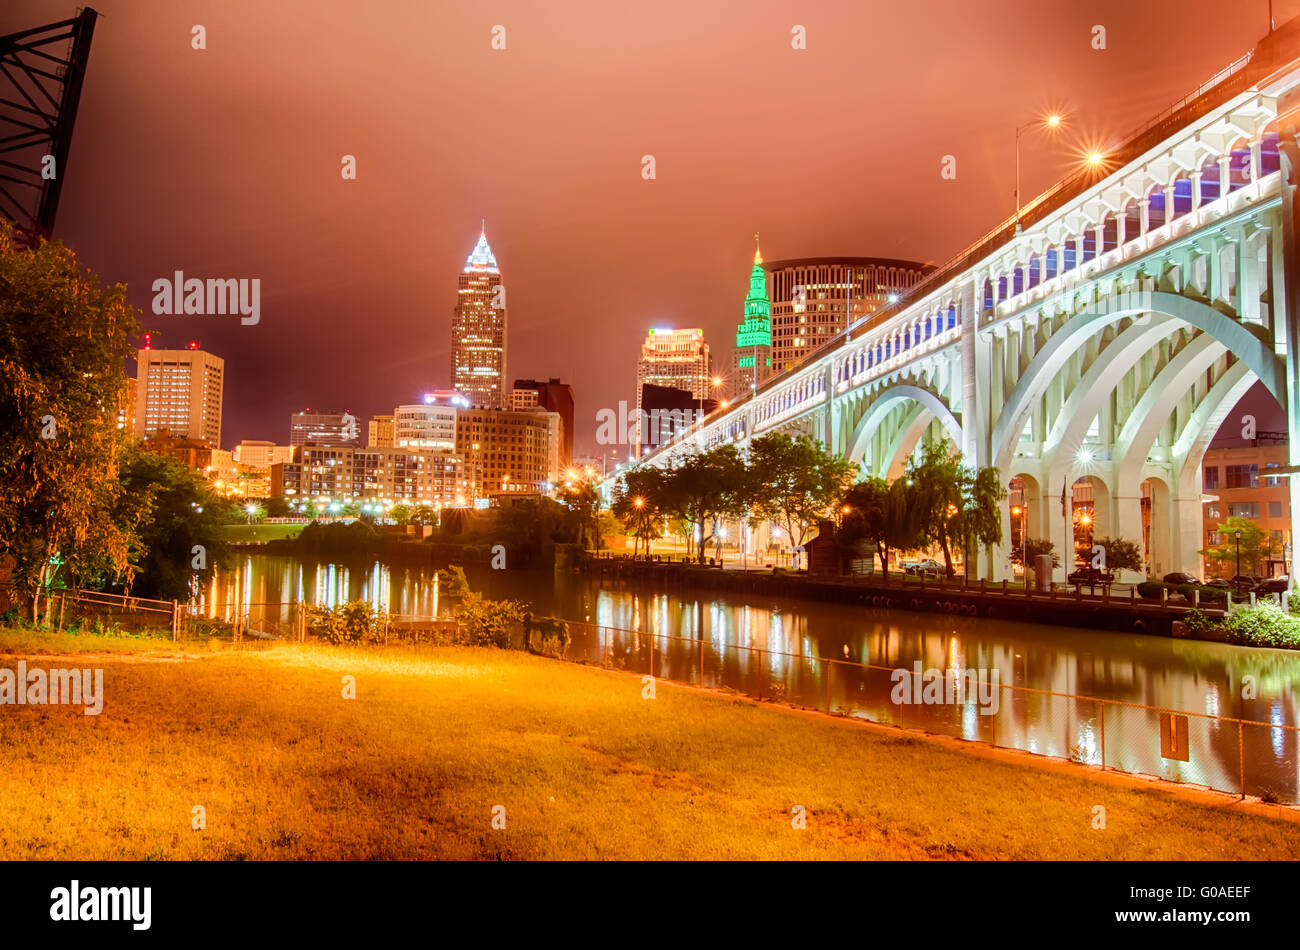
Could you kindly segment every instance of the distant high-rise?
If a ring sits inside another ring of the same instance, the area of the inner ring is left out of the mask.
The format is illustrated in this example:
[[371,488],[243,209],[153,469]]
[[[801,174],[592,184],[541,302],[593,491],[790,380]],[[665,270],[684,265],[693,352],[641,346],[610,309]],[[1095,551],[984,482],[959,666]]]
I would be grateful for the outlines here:
[[845,257],[841,258],[811,258],[772,262],[764,266],[771,277],[772,360],[774,373],[782,372],[797,365],[810,354],[849,326],[878,309],[894,302],[933,270],[932,266],[911,261],[876,258]]
[[642,391],[646,384],[688,391],[696,400],[711,398],[711,359],[708,345],[704,340],[702,328],[686,329],[651,329],[642,345],[637,366],[637,455],[641,452]]
[[187,350],[156,350],[147,345],[138,351],[133,431],[137,437],[152,438],[165,431],[175,438],[206,441],[210,447],[219,448],[221,435],[224,367],[222,359],[199,349],[193,342]]
[[737,327],[736,347],[733,352],[732,369],[732,396],[736,397],[755,390],[772,372],[771,345],[771,301],[767,287],[767,277],[760,250],[756,248],[748,293],[744,302],[743,321]]
[[539,407],[545,410],[559,414],[561,420],[560,451],[560,465],[565,468],[572,462],[574,429],[574,397],[572,387],[556,378],[550,378],[545,381],[530,379],[514,381],[510,396],[510,409],[521,411]]
[[307,409],[291,415],[290,446],[314,445],[325,446],[356,447],[362,445],[358,419],[348,411]]
[[506,334],[507,315],[505,293],[501,273],[483,229],[458,278],[457,300],[452,320],[451,376],[453,389],[463,395],[476,407],[505,408]]

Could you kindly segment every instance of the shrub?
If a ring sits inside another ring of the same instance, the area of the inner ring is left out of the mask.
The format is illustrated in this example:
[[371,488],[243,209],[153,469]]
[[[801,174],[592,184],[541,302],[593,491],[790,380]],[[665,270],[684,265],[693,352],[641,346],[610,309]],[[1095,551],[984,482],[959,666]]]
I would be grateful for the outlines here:
[[1278,604],[1270,600],[1261,602],[1253,607],[1244,607],[1235,609],[1225,624],[1230,642],[1244,645],[1300,649],[1300,618],[1283,611]]
[[450,564],[447,568],[438,570],[437,575],[440,587],[441,596],[452,597],[462,597],[470,591],[463,567],[457,564]]
[[366,642],[376,643],[382,639],[386,618],[384,613],[377,612],[367,601],[353,601],[330,608],[311,606],[306,607],[308,629],[314,634],[335,645]]
[[1194,637],[1200,638],[1221,628],[1221,622],[1211,617],[1199,609],[1194,608],[1186,613],[1182,620],[1187,633]]
[[494,646],[508,649],[511,645],[511,635],[527,617],[527,611],[525,605],[517,601],[508,600],[496,601],[484,599],[480,594],[471,592],[464,595],[457,618],[464,624],[468,643],[477,646]]
[[1193,592],[1200,591],[1200,602],[1205,603],[1226,603],[1226,596],[1227,592],[1223,589],[1199,585],[1186,584],[1182,585],[1176,585],[1173,589],[1184,596],[1190,603],[1193,599]]
[[1158,581],[1145,581],[1137,584],[1136,587],[1138,595],[1146,599],[1159,599],[1161,591],[1166,589],[1170,586]]

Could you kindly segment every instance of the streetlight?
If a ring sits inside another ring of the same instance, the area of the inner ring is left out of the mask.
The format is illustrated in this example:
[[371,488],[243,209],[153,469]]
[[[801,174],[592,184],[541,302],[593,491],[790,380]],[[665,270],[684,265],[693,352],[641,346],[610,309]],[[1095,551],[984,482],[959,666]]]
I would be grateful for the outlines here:
[[1234,586],[1237,584],[1237,578],[1241,576],[1240,565],[1240,542],[1242,535],[1242,531],[1238,529],[1234,531],[1235,545],[1236,577],[1234,577]]
[[1025,579],[1027,585],[1028,568],[1027,561],[1027,527],[1025,513],[1021,506],[1016,505],[1011,507],[1011,513],[1016,516],[1019,516],[1022,554],[1022,575]]
[[1029,123],[1016,129],[1015,134],[1016,156],[1016,177],[1015,200],[1016,204],[1015,225],[1015,230],[1018,235],[1021,231],[1020,212],[1021,205],[1020,200],[1020,140],[1023,133],[1032,128],[1042,128],[1048,130],[1054,130],[1062,124],[1062,117],[1058,114],[1051,114],[1045,118]]

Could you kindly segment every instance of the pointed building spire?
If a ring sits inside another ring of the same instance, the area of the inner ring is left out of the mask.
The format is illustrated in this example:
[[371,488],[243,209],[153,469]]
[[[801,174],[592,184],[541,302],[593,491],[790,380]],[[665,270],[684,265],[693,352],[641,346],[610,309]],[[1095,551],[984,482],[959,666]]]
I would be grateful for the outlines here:
[[484,218],[482,222],[480,236],[474,248],[468,257],[464,268],[466,272],[475,270],[493,273],[500,273],[496,259],[486,239]]
[[756,251],[754,261],[755,264],[762,264],[761,248],[759,244],[759,232],[755,232]]

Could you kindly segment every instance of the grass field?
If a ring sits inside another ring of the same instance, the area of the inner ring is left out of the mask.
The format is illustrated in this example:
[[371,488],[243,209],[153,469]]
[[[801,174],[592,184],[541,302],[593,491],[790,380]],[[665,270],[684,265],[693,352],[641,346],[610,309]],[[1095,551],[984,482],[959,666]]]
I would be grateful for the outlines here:
[[[902,734],[873,731],[659,682],[655,699],[643,699],[641,678],[503,651],[463,648],[350,649],[293,645],[238,652],[221,646],[184,653],[167,642],[0,631],[0,665],[101,666],[106,696],[102,716],[84,716],[79,707],[0,706],[0,853],[9,859],[200,858],[710,858],[934,858],[1247,859],[1300,857],[1300,825],[1104,782],[1090,776],[977,756]],[[206,809],[206,829],[191,830],[194,805]],[[806,829],[792,828],[793,807],[806,808]],[[1092,828],[1095,805],[1106,807],[1106,829]],[[493,806],[504,806],[505,829],[492,828]],[[355,699],[342,697],[344,676],[355,676]]]
[[231,543],[258,543],[274,540],[291,539],[297,536],[303,529],[304,524],[290,524],[276,523],[274,524],[240,524],[224,525],[224,531],[227,541]]

